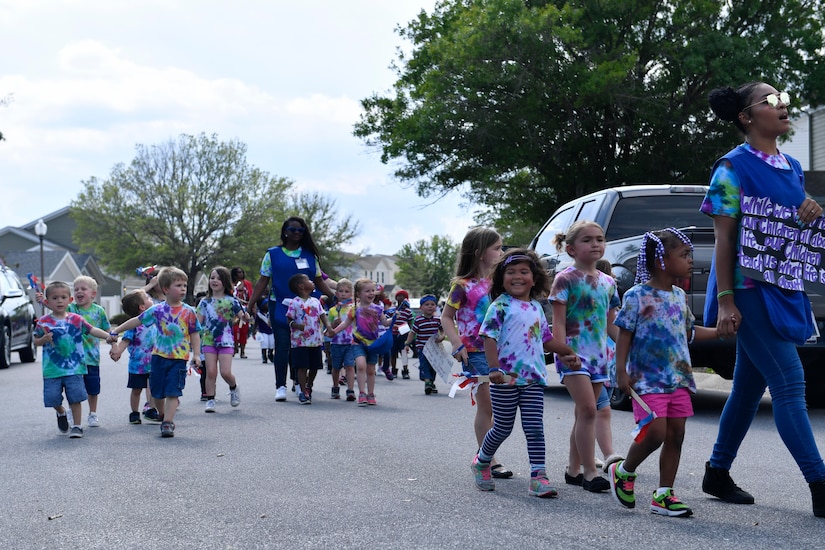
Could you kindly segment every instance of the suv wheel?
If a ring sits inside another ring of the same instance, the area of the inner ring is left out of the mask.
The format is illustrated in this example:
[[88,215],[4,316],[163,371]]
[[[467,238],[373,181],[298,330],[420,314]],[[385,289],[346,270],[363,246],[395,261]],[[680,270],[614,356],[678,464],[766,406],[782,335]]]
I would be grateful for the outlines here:
[[4,369],[9,367],[11,363],[11,336],[9,327],[4,325],[0,330],[0,369]]
[[26,347],[19,350],[19,356],[22,363],[31,363],[36,361],[36,347],[34,343],[34,336],[33,331],[29,335],[28,341]]

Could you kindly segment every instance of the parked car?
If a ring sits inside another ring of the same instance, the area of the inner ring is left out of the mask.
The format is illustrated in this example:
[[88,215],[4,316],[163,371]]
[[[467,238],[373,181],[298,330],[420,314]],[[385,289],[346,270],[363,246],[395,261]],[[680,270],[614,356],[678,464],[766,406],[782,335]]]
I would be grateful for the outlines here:
[[0,264],[0,369],[9,368],[12,352],[17,351],[21,362],[26,363],[34,362],[36,358],[36,349],[34,343],[34,332],[35,308],[28,294],[21,283],[16,273],[7,267]]
[[[558,252],[552,242],[556,233],[566,233],[571,224],[579,220],[595,221],[604,229],[606,242],[604,258],[610,260],[620,296],[632,285],[635,278],[637,256],[643,235],[647,231],[669,227],[681,228],[694,244],[694,266],[691,278],[680,282],[687,295],[688,304],[695,316],[698,324],[702,323],[709,272],[714,249],[714,239],[712,219],[698,211],[708,187],[702,185],[637,185],[609,188],[589,194],[563,205],[553,214],[529,245],[538,255],[551,277],[573,263],[572,258],[563,251]],[[807,399],[810,406],[825,406],[825,339],[819,335],[825,334],[825,296],[813,293],[808,293],[816,320],[817,330],[816,336],[798,348],[805,370]],[[692,362],[695,370],[707,369],[727,379],[732,379],[735,359],[735,338],[722,341],[698,342],[690,346]],[[611,396],[611,404],[616,408],[629,408],[629,399],[615,388]]]

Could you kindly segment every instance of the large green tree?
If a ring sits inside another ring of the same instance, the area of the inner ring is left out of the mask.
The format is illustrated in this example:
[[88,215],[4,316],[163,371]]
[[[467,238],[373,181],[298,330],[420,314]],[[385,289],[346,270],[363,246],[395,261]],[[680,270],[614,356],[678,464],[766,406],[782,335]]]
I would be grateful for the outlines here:
[[420,296],[424,294],[434,294],[438,299],[447,295],[455,268],[455,262],[458,255],[458,246],[447,236],[434,235],[429,242],[420,240],[410,244],[406,244],[396,253],[398,269],[395,277],[398,284],[403,288],[409,291],[412,296]]
[[521,244],[559,203],[607,186],[647,182],[705,182],[713,160],[739,140],[730,125],[720,125],[710,115],[706,98],[710,88],[761,79],[793,94],[795,107],[823,103],[825,72],[821,58],[823,43],[823,2],[819,0],[753,0],[746,2],[695,0],[591,0],[569,1],[515,0],[442,0],[430,14],[423,11],[398,32],[412,47],[400,50],[393,66],[398,77],[392,90],[362,99],[363,113],[354,130],[355,135],[382,151],[382,161],[396,166],[395,175],[403,184],[413,185],[421,196],[434,196],[453,189],[488,209],[481,217],[504,231],[506,243]]
[[[74,238],[83,251],[95,254],[109,272],[124,275],[133,273],[137,266],[154,264],[178,266],[191,276],[214,265],[242,266],[254,281],[266,248],[280,243],[280,227],[286,217],[297,214],[306,219],[321,250],[332,257],[332,263],[340,254],[340,248],[357,235],[358,225],[347,217],[337,219],[335,202],[320,195],[296,193],[292,180],[272,176],[246,162],[246,145],[236,140],[225,142],[212,135],[201,134],[197,136],[181,135],[178,139],[151,146],[137,145],[135,157],[129,165],[116,164],[104,181],[91,177],[71,207],[77,226]],[[322,266],[329,268],[322,254]]]

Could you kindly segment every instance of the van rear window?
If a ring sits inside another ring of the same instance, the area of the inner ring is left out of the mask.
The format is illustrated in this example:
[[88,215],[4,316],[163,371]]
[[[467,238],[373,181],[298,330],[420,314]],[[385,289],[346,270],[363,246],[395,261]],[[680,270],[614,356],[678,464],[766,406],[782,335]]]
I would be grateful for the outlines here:
[[606,231],[606,241],[612,241],[639,235],[649,231],[672,227],[680,228],[693,226],[700,227],[712,227],[712,219],[699,211],[704,195],[692,194],[667,194],[669,195],[629,197],[622,198],[615,207],[609,226]]

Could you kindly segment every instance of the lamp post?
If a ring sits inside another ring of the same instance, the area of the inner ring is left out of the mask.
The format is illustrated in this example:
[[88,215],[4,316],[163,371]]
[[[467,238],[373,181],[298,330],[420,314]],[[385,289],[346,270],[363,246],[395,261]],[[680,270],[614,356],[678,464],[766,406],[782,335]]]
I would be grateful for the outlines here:
[[[40,253],[40,282],[43,287],[43,291],[45,295],[44,261],[44,238],[47,233],[47,226],[43,219],[39,219],[34,228],[35,234],[39,237]],[[41,315],[45,315],[45,307],[42,301],[41,304]]]

